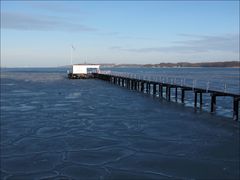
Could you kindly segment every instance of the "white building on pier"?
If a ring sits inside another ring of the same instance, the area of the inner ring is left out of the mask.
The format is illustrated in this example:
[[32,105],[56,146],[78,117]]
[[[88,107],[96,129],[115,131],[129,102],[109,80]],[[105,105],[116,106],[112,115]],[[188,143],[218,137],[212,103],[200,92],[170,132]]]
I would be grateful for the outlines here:
[[70,73],[68,74],[69,78],[86,78],[92,75],[92,73],[99,73],[100,71],[100,65],[90,64],[74,64],[70,70]]

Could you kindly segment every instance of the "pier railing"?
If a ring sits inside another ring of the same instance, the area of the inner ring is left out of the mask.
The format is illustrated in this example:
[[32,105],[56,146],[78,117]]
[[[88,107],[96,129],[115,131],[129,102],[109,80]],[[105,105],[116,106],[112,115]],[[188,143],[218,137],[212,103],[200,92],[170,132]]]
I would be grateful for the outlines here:
[[162,97],[165,95],[166,99],[170,101],[171,97],[171,89],[175,89],[175,98],[177,102],[178,96],[178,91],[181,90],[181,100],[184,104],[185,95],[185,91],[192,91],[194,94],[194,106],[197,107],[198,101],[198,94],[199,96],[199,103],[201,108],[203,103],[202,96],[203,93],[207,93],[210,94],[211,100],[211,112],[215,112],[216,108],[216,96],[228,96],[233,98],[233,118],[238,121],[239,107],[240,95],[239,88],[238,84],[231,83],[227,83],[223,81],[216,81],[206,80],[198,78],[187,78],[180,76],[173,76],[153,74],[145,74],[118,72],[106,71],[102,71],[94,75],[98,78],[109,81],[120,86],[129,88],[130,89],[139,91],[144,92]]

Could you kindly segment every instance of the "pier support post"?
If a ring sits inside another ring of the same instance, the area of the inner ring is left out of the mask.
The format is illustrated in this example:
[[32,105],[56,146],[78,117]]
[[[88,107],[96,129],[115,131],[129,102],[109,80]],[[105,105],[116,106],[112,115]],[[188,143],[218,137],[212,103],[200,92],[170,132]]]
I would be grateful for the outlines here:
[[146,93],[149,93],[149,83],[147,81],[146,86]]
[[148,86],[148,92],[150,95],[151,91],[151,83],[149,81]]
[[183,104],[184,102],[185,94],[185,90],[183,89],[182,88],[181,101]]
[[178,88],[176,86],[175,91],[175,100],[177,103],[178,97]]
[[153,87],[153,95],[156,95],[156,84],[154,82]]
[[198,93],[196,92],[194,92],[194,106],[196,109],[197,105],[197,97]]
[[233,98],[233,118],[236,122],[238,119],[238,115],[239,105],[239,101],[240,99],[236,98]]
[[203,105],[202,100],[202,92],[199,93],[200,97],[200,108],[202,108],[202,103]]
[[135,92],[137,89],[137,82],[138,81],[134,80],[134,88]]
[[149,82],[147,84],[147,90],[148,88],[147,93],[150,94],[150,88],[151,86]]
[[162,97],[163,95],[163,88],[161,84],[159,84],[159,96]]
[[168,96],[168,89],[166,85],[165,87],[165,96],[166,100]]
[[141,92],[144,92],[144,82],[141,82]]
[[135,89],[133,88],[134,84],[134,80],[131,79],[130,82],[130,90],[131,90]]
[[171,99],[171,88],[172,87],[168,86],[166,88],[166,97],[169,102]]
[[211,112],[215,112],[216,110],[216,96],[213,92],[213,94],[211,94]]
[[131,80],[127,79],[127,88],[130,89],[130,81]]
[[185,87],[181,87],[181,93],[182,91],[181,96],[181,102],[184,103],[185,99],[185,91],[192,91],[192,88]]

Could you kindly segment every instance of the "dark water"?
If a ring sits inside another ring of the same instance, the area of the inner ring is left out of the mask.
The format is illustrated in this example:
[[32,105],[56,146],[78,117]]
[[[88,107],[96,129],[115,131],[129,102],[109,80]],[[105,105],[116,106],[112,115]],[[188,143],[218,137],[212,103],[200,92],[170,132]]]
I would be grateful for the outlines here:
[[227,117],[212,115],[206,112],[196,112],[193,108],[155,98],[121,88],[99,80],[69,80],[65,78],[65,69],[32,70],[26,69],[13,72],[5,71],[1,73],[1,179],[139,179],[204,179],[208,178],[221,179],[239,178],[239,123],[234,121]]

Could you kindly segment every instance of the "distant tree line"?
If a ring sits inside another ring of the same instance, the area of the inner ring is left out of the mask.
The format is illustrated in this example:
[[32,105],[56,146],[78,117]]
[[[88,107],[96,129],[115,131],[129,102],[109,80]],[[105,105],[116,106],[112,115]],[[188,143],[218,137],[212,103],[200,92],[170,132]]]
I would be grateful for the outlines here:
[[[158,67],[240,67],[240,62],[238,61],[227,61],[223,62],[210,62],[194,63],[183,62],[175,63],[164,63],[156,64],[153,66]],[[147,66],[149,65],[145,65],[143,66]]]
[[240,61],[227,61],[223,62],[211,62],[193,63],[186,62],[172,63],[168,63],[150,64],[114,64],[116,65],[112,64],[111,63],[111,67],[240,67]]

